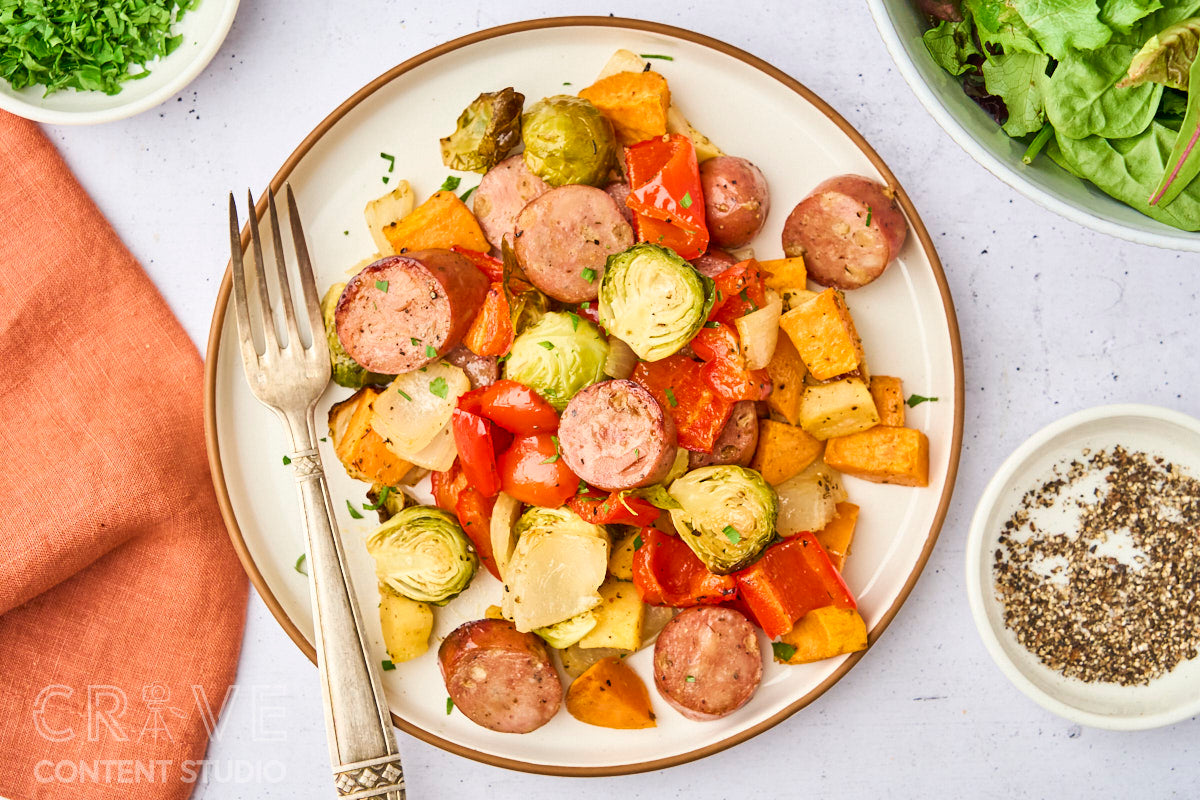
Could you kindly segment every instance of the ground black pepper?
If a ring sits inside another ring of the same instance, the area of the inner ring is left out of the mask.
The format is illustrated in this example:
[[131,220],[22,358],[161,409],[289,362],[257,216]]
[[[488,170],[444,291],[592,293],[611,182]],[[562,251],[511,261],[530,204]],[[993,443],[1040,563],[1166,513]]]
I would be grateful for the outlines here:
[[[1025,494],[1016,513],[1003,525],[993,563],[996,596],[1003,606],[1005,622],[1024,646],[1050,668],[1082,681],[1140,685],[1168,672],[1182,661],[1196,658],[1200,644],[1200,482],[1159,457],[1114,447],[1057,466],[1054,478]],[[1078,508],[1078,530],[1043,530],[1037,525],[1038,510],[1056,506]],[[1087,488],[1096,482],[1088,496],[1069,495],[1065,490]]]

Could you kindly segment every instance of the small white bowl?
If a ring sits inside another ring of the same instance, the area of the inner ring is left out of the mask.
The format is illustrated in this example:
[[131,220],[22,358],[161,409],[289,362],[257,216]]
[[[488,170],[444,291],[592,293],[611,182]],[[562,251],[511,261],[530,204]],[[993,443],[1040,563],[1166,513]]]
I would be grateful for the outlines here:
[[901,75],[939,126],[974,159],[994,175],[1041,206],[1075,222],[1104,233],[1138,243],[1182,251],[1200,252],[1200,232],[1182,231],[1152,219],[1102,192],[1099,188],[1064,171],[1043,155],[1028,166],[1020,161],[1027,145],[1009,137],[962,89],[960,81],[938,66],[929,55],[921,37],[927,26],[924,17],[911,0],[867,0],[869,8],[881,36]]
[[125,82],[121,91],[113,96],[102,92],[65,89],[43,97],[44,87],[36,86],[17,91],[0,79],[0,108],[28,119],[51,124],[85,125],[119,120],[152,108],[174,96],[203,71],[219,49],[231,26],[240,0],[202,0],[196,7],[188,11],[176,26],[174,32],[184,37],[178,48],[168,56],[147,64],[151,74],[145,78]]
[[1195,477],[1200,476],[1200,421],[1184,414],[1148,405],[1113,405],[1088,409],[1065,417],[1034,434],[1006,459],[983,493],[972,520],[966,551],[966,584],[973,617],[987,650],[1002,672],[1028,697],[1055,714],[1085,725],[1116,730],[1141,730],[1172,724],[1200,713],[1200,658],[1181,663],[1174,670],[1144,686],[1090,683],[1068,678],[1044,665],[1037,657],[1024,648],[1004,623],[1002,607],[993,590],[993,557],[1001,527],[1017,508],[1022,495],[1049,478],[1052,466],[1070,458],[1079,458],[1084,448],[1095,450],[1117,446],[1161,455]]

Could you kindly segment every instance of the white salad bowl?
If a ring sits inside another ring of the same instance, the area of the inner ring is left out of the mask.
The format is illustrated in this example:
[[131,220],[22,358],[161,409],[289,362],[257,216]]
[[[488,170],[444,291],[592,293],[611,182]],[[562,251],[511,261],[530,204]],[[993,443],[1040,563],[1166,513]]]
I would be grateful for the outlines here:
[[1183,251],[1200,252],[1200,233],[1178,230],[1150,218],[1102,192],[1099,188],[1066,172],[1047,158],[1039,158],[1027,166],[1021,160],[1027,145],[1008,136],[992,118],[964,93],[959,79],[939,67],[930,56],[921,37],[927,27],[925,18],[911,0],[866,0],[882,38],[902,76],[937,123],[977,162],[1032,201],[1073,221],[1103,233],[1142,244]]
[[118,94],[108,95],[103,92],[65,89],[44,97],[44,86],[34,86],[19,90],[0,79],[0,108],[22,117],[49,124],[84,125],[109,122],[129,117],[154,107],[176,95],[204,70],[218,51],[230,29],[240,0],[202,0],[175,25],[174,33],[184,36],[181,44],[171,54],[146,64],[151,73],[145,78],[125,82]]

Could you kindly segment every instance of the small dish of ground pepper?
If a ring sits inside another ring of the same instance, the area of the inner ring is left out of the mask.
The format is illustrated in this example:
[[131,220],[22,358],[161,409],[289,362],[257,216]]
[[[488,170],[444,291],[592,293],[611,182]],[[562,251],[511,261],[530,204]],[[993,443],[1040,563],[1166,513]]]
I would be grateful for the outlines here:
[[1018,688],[1048,710],[1083,724],[1112,729],[1145,729],[1173,723],[1200,713],[1200,419],[1153,406],[1123,405],[1090,409],[1068,416],[1033,435],[1004,462],[986,489],[974,514],[967,549],[967,588],[973,616],[990,655]]

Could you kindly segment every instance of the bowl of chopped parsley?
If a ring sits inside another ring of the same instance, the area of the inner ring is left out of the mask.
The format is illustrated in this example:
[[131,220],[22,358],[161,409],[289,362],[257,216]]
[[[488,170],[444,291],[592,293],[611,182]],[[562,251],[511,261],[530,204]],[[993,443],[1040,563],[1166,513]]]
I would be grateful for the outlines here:
[[30,119],[53,124],[91,124],[124,118],[148,110],[175,95],[204,69],[219,49],[235,17],[238,0],[0,0],[0,108]]

